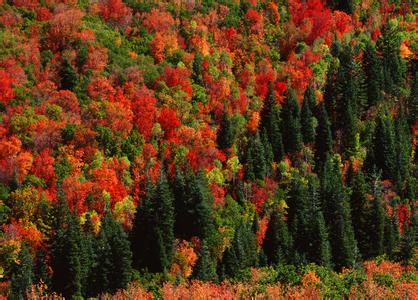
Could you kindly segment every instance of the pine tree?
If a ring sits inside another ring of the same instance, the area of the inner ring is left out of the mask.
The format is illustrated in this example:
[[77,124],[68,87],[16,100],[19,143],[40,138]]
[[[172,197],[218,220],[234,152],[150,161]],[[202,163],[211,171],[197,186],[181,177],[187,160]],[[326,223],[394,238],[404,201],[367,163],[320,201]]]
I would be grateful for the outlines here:
[[77,74],[74,68],[71,63],[68,59],[64,59],[63,63],[61,67],[60,74],[59,73],[61,80],[61,89],[69,90],[74,91],[75,88],[77,84],[78,80]]
[[262,181],[267,174],[267,169],[263,144],[261,142],[260,136],[258,132],[257,132],[254,138],[249,141],[249,145],[247,151],[247,160],[246,175],[247,179],[252,180],[258,179]]
[[339,155],[334,155],[334,157],[329,156],[324,166],[321,181],[321,197],[324,214],[325,219],[329,229],[329,238],[331,245],[333,261],[337,269],[344,267],[352,267],[356,260],[357,247],[351,220],[350,209],[345,188],[342,181],[342,176],[340,166],[341,161]]
[[285,101],[281,115],[282,117],[283,145],[286,153],[292,153],[300,151],[302,147],[302,141],[301,128],[299,107],[297,101],[295,92],[291,89],[289,89],[286,101]]
[[385,213],[384,209],[382,205],[382,189],[381,184],[379,180],[380,179],[378,174],[374,174],[372,177],[372,183],[371,181],[373,199],[368,227],[368,231],[370,242],[370,247],[368,252],[368,256],[371,257],[382,255],[384,252],[384,237],[385,217]]
[[409,125],[413,125],[418,117],[418,60],[414,60],[412,63],[412,77],[411,92],[407,102],[407,111],[408,121]]
[[46,250],[42,247],[40,247],[36,253],[36,256],[34,264],[34,283],[38,283],[42,282],[43,283],[47,285],[45,286],[50,286],[50,280],[49,267],[47,263],[47,254]]
[[396,159],[396,165],[397,175],[396,182],[398,187],[401,191],[405,191],[410,175],[410,154],[412,151],[412,147],[413,143],[409,127],[407,123],[407,118],[403,110],[401,110],[398,115],[395,121],[395,137]]
[[370,211],[368,207],[367,192],[367,187],[365,179],[363,174],[361,170],[353,171],[353,164],[350,164],[349,175],[349,183],[351,190],[350,202],[351,208],[351,218],[354,229],[355,237],[357,241],[359,250],[361,254],[364,258],[369,256],[370,247],[374,247],[370,243],[369,229]]
[[262,133],[264,129],[265,130],[272,148],[274,156],[274,161],[278,162],[281,161],[284,155],[284,151],[281,131],[280,128],[281,123],[280,116],[280,110],[279,106],[277,102],[276,93],[274,89],[273,82],[269,82],[269,88],[268,93],[264,101],[263,108],[260,115],[260,124],[259,129]]
[[400,235],[398,215],[397,207],[397,203],[392,203],[391,207],[392,209],[392,216],[386,215],[385,219],[384,236],[384,249],[385,253],[390,257],[388,258],[394,259],[399,249],[398,250],[400,239]]
[[304,96],[304,100],[302,105],[301,114],[301,128],[303,136],[303,142],[306,144],[312,144],[315,140],[315,130],[317,122],[313,115],[312,110],[316,104],[316,100],[313,88],[311,86],[306,89]]
[[300,263],[313,262],[327,266],[330,266],[330,247],[324,219],[319,203],[318,194],[318,188],[319,186],[317,178],[310,174],[307,178],[296,176],[292,183],[288,205],[288,222],[290,225],[290,231],[293,239],[296,256],[300,259]]
[[323,103],[319,106],[317,136],[316,134],[315,147],[316,169],[321,171],[323,163],[326,161],[327,156],[332,153],[332,138],[330,122],[329,121],[327,111]]
[[416,252],[416,234],[415,230],[414,217],[411,218],[411,219],[404,223],[404,231],[401,237],[400,244],[400,250],[399,257],[402,262],[402,263],[406,265],[410,263],[411,259],[413,259]]
[[222,116],[222,120],[220,126],[218,130],[217,139],[217,143],[220,149],[226,149],[232,147],[232,146],[234,142],[234,137],[233,130],[231,122],[228,118],[227,114],[225,112]]
[[27,245],[23,245],[18,255],[18,261],[15,265],[12,271],[11,279],[11,283],[10,287],[11,291],[10,299],[14,299],[18,300],[22,299],[26,299],[26,293],[30,288],[32,284],[34,275],[33,272],[33,264],[32,257],[30,253]]
[[387,178],[395,180],[399,177],[398,172],[399,170],[396,169],[396,158],[395,135],[394,126],[392,117],[388,113],[384,112],[380,112],[377,121],[374,137],[373,144],[374,158],[374,162],[377,168],[382,170],[383,178]]
[[193,70],[192,74],[192,78],[195,83],[201,85],[203,84],[202,74],[202,70],[203,56],[198,52],[197,52],[194,58],[193,63],[193,67],[192,65]]
[[266,171],[267,175],[272,175],[272,167],[274,160],[273,148],[272,147],[269,141],[267,133],[264,127],[262,134],[261,132],[261,141],[263,145],[265,161],[266,163]]
[[132,246],[133,246],[134,259],[135,265],[139,268],[144,268],[152,272],[163,272],[167,271],[172,259],[174,248],[174,197],[171,191],[164,173],[162,172],[155,191],[149,193],[138,207],[137,212]]
[[291,238],[289,234],[287,225],[284,220],[283,212],[276,210],[271,213],[271,214],[265,237],[263,244],[263,250],[267,258],[267,261],[269,265],[285,264],[290,262],[291,248],[292,242]]
[[367,88],[367,93],[368,105],[372,106],[376,104],[381,101],[383,97],[382,90],[383,78],[382,74],[383,74],[382,64],[380,59],[377,54],[375,46],[369,41],[366,45],[363,56],[363,65],[366,78]]
[[232,277],[238,273],[242,269],[254,266],[256,266],[258,257],[257,250],[256,239],[254,234],[251,229],[251,224],[245,223],[242,219],[237,227],[236,226],[234,237],[231,246],[226,249],[224,255],[222,262],[224,269],[225,275]]
[[396,96],[398,94],[404,83],[406,70],[405,64],[400,54],[400,46],[402,41],[402,37],[399,31],[397,24],[393,21],[388,21],[385,25],[381,36],[379,40],[378,39],[379,49],[383,55],[383,64],[384,86],[386,92]]
[[201,247],[199,253],[199,258],[194,268],[193,273],[193,277],[199,280],[204,281],[217,281],[216,264],[214,260],[211,256],[206,240],[202,240]]
[[199,237],[203,239],[211,236],[214,230],[214,223],[212,206],[213,202],[213,197],[210,191],[206,177],[202,171],[195,175],[188,166],[184,172],[178,167],[176,170],[176,175],[172,184],[175,201],[175,236],[182,239],[189,239],[194,236]]

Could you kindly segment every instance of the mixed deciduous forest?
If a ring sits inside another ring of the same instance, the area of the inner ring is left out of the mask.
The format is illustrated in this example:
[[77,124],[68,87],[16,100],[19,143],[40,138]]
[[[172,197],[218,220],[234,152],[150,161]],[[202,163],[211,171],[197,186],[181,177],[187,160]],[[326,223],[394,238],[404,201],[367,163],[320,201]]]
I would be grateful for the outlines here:
[[45,297],[120,299],[318,299],[322,298],[341,299],[418,299],[417,252],[417,168],[418,54],[417,10],[413,0],[183,0],[159,1],[119,0],[0,0],[0,295],[1,299],[39,299]]

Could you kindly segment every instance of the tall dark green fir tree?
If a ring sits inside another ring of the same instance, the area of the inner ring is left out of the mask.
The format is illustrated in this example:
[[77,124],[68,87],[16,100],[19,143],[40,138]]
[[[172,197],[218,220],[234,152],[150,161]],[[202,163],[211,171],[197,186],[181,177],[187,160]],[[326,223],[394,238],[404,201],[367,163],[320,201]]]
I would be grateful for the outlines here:
[[363,57],[363,66],[366,78],[367,92],[368,105],[372,106],[376,104],[382,100],[383,96],[382,90],[383,78],[383,73],[382,64],[380,59],[377,54],[375,46],[369,41],[366,45],[364,50]]
[[199,280],[204,281],[217,281],[216,264],[215,260],[212,257],[207,244],[206,240],[202,240],[201,247],[199,253],[199,257],[197,262],[193,270],[193,277]]
[[357,247],[351,220],[351,214],[346,189],[343,184],[341,170],[340,166],[341,162],[340,155],[328,156],[323,170],[321,180],[321,198],[324,215],[329,231],[329,239],[331,244],[332,256],[336,269],[340,269],[343,267],[353,267],[357,258]]
[[30,253],[27,245],[23,244],[21,249],[18,255],[18,262],[16,262],[12,271],[11,278],[11,283],[10,288],[11,292],[9,299],[16,300],[26,299],[26,292],[30,289],[34,279],[32,255]]
[[247,156],[246,179],[253,180],[257,179],[262,181],[267,174],[267,167],[265,158],[264,147],[261,141],[259,132],[257,132],[254,138],[250,139],[249,144],[247,150]]
[[304,96],[301,112],[301,127],[303,138],[303,142],[306,144],[312,144],[315,140],[315,132],[317,121],[313,115],[312,111],[316,104],[316,100],[313,87],[309,86],[306,90]]
[[69,90],[74,91],[75,88],[77,84],[78,79],[77,74],[69,59],[64,59],[64,60],[61,67],[60,74],[59,73],[61,80],[61,89]]
[[316,170],[320,171],[324,162],[326,161],[327,156],[332,153],[332,138],[331,125],[328,116],[327,111],[323,103],[319,105],[318,114],[318,124],[316,137],[315,142],[315,154]]
[[220,128],[218,129],[217,136],[217,143],[220,149],[225,149],[230,148],[233,144],[233,140],[234,136],[231,121],[230,121],[226,112],[224,112],[222,116],[222,120],[220,124]]
[[275,162],[281,161],[284,155],[284,151],[281,131],[280,108],[277,102],[276,91],[275,91],[273,82],[269,82],[269,88],[268,93],[264,101],[263,108],[260,115],[260,124],[259,128],[260,132],[266,131],[267,135],[273,151]]
[[283,143],[284,147],[286,153],[294,153],[300,151],[302,147],[302,139],[301,130],[300,113],[299,106],[297,101],[295,92],[291,89],[289,89],[281,114],[282,120]]

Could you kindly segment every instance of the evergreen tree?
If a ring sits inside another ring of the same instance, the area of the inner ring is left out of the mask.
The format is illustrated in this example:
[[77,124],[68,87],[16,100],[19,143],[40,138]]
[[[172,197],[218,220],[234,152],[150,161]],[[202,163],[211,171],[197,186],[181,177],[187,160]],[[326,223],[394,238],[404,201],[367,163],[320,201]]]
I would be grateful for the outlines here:
[[407,102],[407,109],[408,123],[413,126],[418,117],[418,60],[413,60],[412,63],[412,79],[411,90],[410,95]]
[[368,256],[371,257],[382,255],[384,251],[384,238],[385,216],[385,211],[382,205],[382,189],[380,181],[379,175],[374,174],[372,177],[372,183],[371,181],[373,199],[368,227],[368,231],[370,242],[370,247],[368,252]]
[[53,271],[52,282],[52,289],[67,298],[82,296],[82,290],[83,266],[80,264],[83,256],[82,245],[82,232],[77,217],[70,214],[65,200],[61,199],[59,205],[57,215],[62,215],[63,211],[65,216],[62,223],[56,230],[52,240],[51,251],[52,256],[51,263],[51,267]]
[[201,248],[199,252],[199,258],[193,271],[193,277],[199,280],[204,281],[217,281],[216,264],[214,260],[211,256],[206,240],[202,240]]
[[273,149],[269,141],[267,133],[264,127],[262,134],[261,135],[261,141],[264,147],[263,146],[265,160],[266,164],[266,171],[267,175],[272,175],[272,165],[274,161],[274,158]]
[[399,257],[402,262],[406,265],[406,264],[410,263],[411,259],[413,259],[416,252],[416,234],[415,230],[414,217],[411,218],[411,219],[404,223],[404,231],[401,237],[400,244],[400,250]]
[[361,254],[364,258],[369,256],[370,247],[374,247],[370,243],[369,228],[368,228],[371,215],[370,214],[370,210],[368,206],[367,193],[367,187],[365,179],[363,174],[361,170],[353,171],[353,164],[350,164],[349,175],[349,183],[351,190],[350,202],[351,206],[351,217],[354,228],[355,237],[357,241],[359,250]]
[[289,202],[288,219],[296,253],[296,257],[300,258],[300,263],[313,262],[327,266],[330,266],[330,247],[324,218],[319,204],[318,193],[319,184],[317,178],[310,174],[307,178],[296,177],[292,183]]
[[375,46],[369,41],[366,45],[363,56],[363,65],[366,78],[367,88],[367,93],[368,105],[372,106],[376,104],[382,100],[383,96],[382,92],[383,76],[382,64],[380,59],[377,54]]
[[218,129],[217,139],[217,143],[220,149],[226,149],[232,147],[232,146],[234,142],[234,137],[233,130],[231,122],[228,118],[227,114],[225,112],[222,117],[222,119],[219,130]]
[[295,92],[291,89],[289,89],[286,101],[283,106],[283,109],[281,114],[282,118],[283,142],[284,148],[286,153],[292,153],[300,151],[302,147],[302,141],[301,128],[299,107],[297,101]]
[[387,255],[391,258],[395,258],[396,254],[397,254],[400,240],[399,222],[398,218],[397,203],[392,204],[392,216],[386,215],[385,219],[384,236],[384,250]]
[[387,178],[396,180],[399,176],[398,175],[398,171],[400,171],[396,169],[396,155],[395,138],[395,134],[393,120],[389,113],[384,112],[380,112],[377,121],[374,137],[373,144],[374,158],[374,162],[378,169],[381,169],[383,173],[383,178]]
[[176,170],[176,175],[174,179],[173,186],[175,201],[175,236],[182,239],[189,239],[194,236],[197,236],[203,239],[209,237],[213,232],[214,228],[213,209],[212,211],[213,197],[210,191],[206,177],[202,171],[195,175],[188,167],[184,173],[178,167]]
[[400,46],[402,41],[402,37],[397,26],[396,22],[390,21],[385,24],[379,40],[378,39],[379,49],[383,55],[383,64],[384,86],[386,92],[396,96],[398,94],[404,83],[406,69],[405,64],[400,54]]
[[396,182],[398,187],[401,191],[405,191],[409,180],[410,174],[410,154],[412,151],[412,147],[413,143],[409,127],[407,123],[407,118],[402,109],[398,115],[395,121],[395,132],[396,166],[397,174]]
[[202,69],[203,57],[200,53],[201,52],[197,52],[194,58],[192,69],[193,67],[192,78],[193,80],[196,84],[203,85],[202,73]]
[[260,126],[259,128],[261,132],[266,131],[267,135],[273,151],[275,162],[281,161],[284,155],[284,151],[281,131],[280,128],[281,123],[280,116],[280,110],[279,106],[277,102],[276,92],[274,88],[273,82],[269,82],[269,88],[268,93],[264,101],[263,108],[260,115]]
[[149,193],[138,207],[137,212],[134,232],[133,235],[133,249],[135,265],[140,268],[144,268],[152,272],[163,272],[167,271],[172,259],[174,248],[174,197],[171,191],[164,173],[162,172],[155,191]]
[[[320,103],[318,115],[319,117],[323,106],[329,116],[328,122],[330,122],[330,127],[335,131],[337,124],[337,92],[336,79],[338,67],[337,60],[333,59],[331,62],[327,73],[327,77],[326,82],[324,88],[324,101],[321,105]],[[333,46],[336,47],[335,42],[334,41]],[[320,122],[318,119],[318,123],[320,126]]]
[[77,84],[78,80],[77,74],[74,68],[71,63],[68,59],[64,59],[63,63],[61,67],[60,74],[59,73],[61,80],[61,89],[69,90],[74,91],[75,88]]
[[252,180],[258,179],[259,180],[263,180],[267,173],[267,169],[263,144],[261,142],[260,136],[258,132],[257,132],[254,139],[249,140],[249,145],[247,151],[247,160],[246,175],[247,179]]
[[323,103],[319,106],[318,121],[318,125],[316,138],[315,143],[315,154],[317,170],[321,170],[323,164],[326,160],[327,156],[332,153],[332,136],[330,123],[328,117],[327,111]]
[[311,86],[306,89],[304,96],[304,100],[302,105],[301,114],[301,128],[303,136],[303,140],[305,144],[312,144],[315,140],[315,130],[317,122],[313,115],[312,110],[316,104],[316,100],[313,88]]
[[329,229],[329,238],[331,245],[333,261],[337,269],[344,267],[352,267],[356,260],[357,247],[351,220],[350,209],[345,188],[342,181],[342,176],[340,166],[341,161],[338,154],[333,157],[329,156],[324,166],[321,181],[321,197],[324,214],[325,219]]
[[333,9],[342,11],[348,14],[353,14],[355,10],[357,4],[357,0],[327,0],[327,2],[328,6],[333,8]]
[[271,213],[271,214],[265,237],[263,244],[263,250],[266,256],[268,264],[274,265],[281,264],[285,264],[290,262],[292,241],[288,231],[288,227],[284,220],[283,212],[276,210]]
[[11,277],[11,283],[10,287],[11,291],[10,299],[22,300],[26,298],[26,293],[31,287],[33,280],[34,275],[33,272],[33,264],[32,257],[28,249],[28,246],[24,245],[18,255],[18,261],[15,265]]
[[34,283],[38,283],[42,282],[43,283],[47,285],[45,286],[50,286],[50,280],[49,267],[47,263],[47,254],[46,250],[42,247],[41,246],[37,252],[36,251],[36,256],[34,264]]
[[236,226],[234,237],[231,246],[226,249],[224,255],[222,262],[224,269],[225,275],[232,277],[237,274],[241,270],[252,266],[256,266],[257,262],[257,247],[255,234],[251,231],[251,224],[245,223],[242,219],[237,227]]

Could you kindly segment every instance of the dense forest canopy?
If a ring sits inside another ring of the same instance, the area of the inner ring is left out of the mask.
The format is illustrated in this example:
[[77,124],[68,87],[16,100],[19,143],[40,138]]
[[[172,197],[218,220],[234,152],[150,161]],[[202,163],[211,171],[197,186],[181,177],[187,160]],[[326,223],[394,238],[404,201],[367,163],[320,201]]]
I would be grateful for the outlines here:
[[416,162],[418,94],[418,48],[417,13],[414,1],[386,0],[197,0],[155,1],[123,0],[0,0],[0,294],[11,299],[33,298],[55,293],[69,299],[119,293],[114,297],[147,298],[244,298],[257,296],[307,298],[377,297],[417,298],[417,173]]

